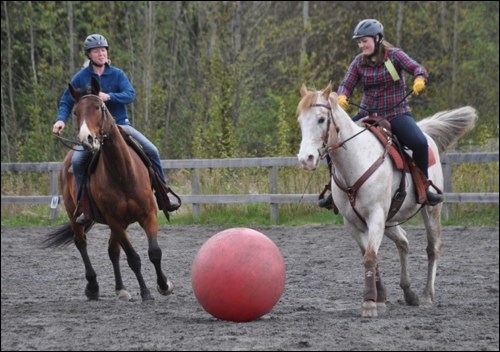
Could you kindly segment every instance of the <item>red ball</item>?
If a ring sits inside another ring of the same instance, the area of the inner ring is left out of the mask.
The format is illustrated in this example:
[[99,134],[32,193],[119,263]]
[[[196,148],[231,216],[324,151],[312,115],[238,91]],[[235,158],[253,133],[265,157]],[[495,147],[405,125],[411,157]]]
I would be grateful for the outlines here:
[[282,255],[274,242],[260,232],[247,228],[231,228],[216,234],[206,241],[199,250],[193,262],[191,276],[193,290],[198,301],[207,312],[219,319],[237,322],[252,321],[271,311],[283,293],[285,284],[285,267]]

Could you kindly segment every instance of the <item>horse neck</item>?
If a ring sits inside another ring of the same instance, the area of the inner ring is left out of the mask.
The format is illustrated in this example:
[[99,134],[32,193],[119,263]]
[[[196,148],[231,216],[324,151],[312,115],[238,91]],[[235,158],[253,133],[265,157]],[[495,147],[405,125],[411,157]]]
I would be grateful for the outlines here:
[[370,132],[366,131],[363,132],[364,128],[355,123],[345,111],[336,111],[333,115],[334,124],[330,128],[338,128],[338,133],[335,140],[332,144],[342,144],[342,146],[334,150],[330,155],[338,170],[343,169],[350,171],[354,171],[359,168],[364,169],[373,162],[371,157],[367,157],[367,155],[376,155],[378,151],[377,143],[373,144],[373,137]]
[[130,153],[130,150],[117,125],[115,124],[112,128],[107,139],[104,143],[102,150],[108,169],[112,171],[112,174],[116,172],[122,175],[129,170],[132,164],[132,157]]

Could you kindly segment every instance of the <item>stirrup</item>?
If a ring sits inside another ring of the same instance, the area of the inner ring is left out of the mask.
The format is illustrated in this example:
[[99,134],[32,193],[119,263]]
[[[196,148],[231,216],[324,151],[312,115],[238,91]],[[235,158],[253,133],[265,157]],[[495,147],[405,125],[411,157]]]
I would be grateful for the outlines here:
[[[182,204],[175,201],[171,200],[173,199],[169,197],[169,203],[166,207],[168,212],[173,212],[180,208]],[[168,198],[168,193],[167,196]]]
[[324,208],[330,210],[333,208],[333,198],[331,192],[329,192],[327,196],[320,199],[319,198],[318,205],[319,207]]
[[[180,208],[181,206],[181,200],[179,196],[168,186],[164,184],[164,188],[166,192],[166,195],[168,199],[168,204],[166,204],[166,208],[165,210],[169,212],[173,212]],[[173,194],[173,197],[170,197],[169,194]]]
[[428,189],[426,190],[427,204],[433,206],[438,204],[444,201],[444,196],[441,194],[432,192]]

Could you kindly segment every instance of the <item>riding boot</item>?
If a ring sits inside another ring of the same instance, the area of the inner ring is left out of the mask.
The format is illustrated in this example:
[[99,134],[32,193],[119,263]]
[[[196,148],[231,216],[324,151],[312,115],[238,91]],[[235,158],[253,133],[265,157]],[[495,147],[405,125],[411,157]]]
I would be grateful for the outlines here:
[[165,211],[171,212],[175,211],[180,208],[181,204],[180,196],[179,198],[172,190],[169,186],[162,182],[158,182],[161,184],[162,190],[163,195],[164,193],[163,202],[160,203],[163,204],[162,210],[167,210]]
[[86,218],[85,213],[81,213],[75,220],[75,222],[83,225],[87,225],[87,224],[91,223],[91,220]]
[[323,198],[319,199],[318,204],[319,207],[324,208],[329,210],[332,209],[333,203],[333,198],[330,190],[327,194],[325,191],[325,194]]
[[329,210],[333,210],[334,213],[338,215],[339,211],[333,199],[332,193],[331,190],[331,179],[330,182],[326,185],[325,185],[324,189],[319,196],[318,206]]
[[433,206],[444,201],[444,195],[432,192],[431,192],[429,188],[426,189],[427,203],[432,206]]
[[[180,208],[181,204],[180,199],[171,189],[170,187],[166,186],[165,186],[167,189],[167,194],[169,202],[168,203],[166,207],[168,212],[172,212],[175,211]],[[175,197],[170,196],[169,194],[171,194],[175,196]]]
[[86,225],[91,224],[92,220],[86,217],[85,206],[84,206],[82,201],[80,199],[77,203],[77,206],[75,210],[74,215],[75,222],[82,225]]

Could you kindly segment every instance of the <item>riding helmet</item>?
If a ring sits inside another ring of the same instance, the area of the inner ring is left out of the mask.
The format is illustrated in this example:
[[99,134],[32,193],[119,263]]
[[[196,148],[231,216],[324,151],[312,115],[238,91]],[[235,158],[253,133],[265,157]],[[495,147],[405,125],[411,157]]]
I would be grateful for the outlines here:
[[378,20],[372,19],[365,19],[358,23],[359,24],[355,27],[352,39],[356,39],[367,36],[374,37],[378,34],[382,37],[384,37],[384,29],[382,24]]
[[85,40],[83,48],[84,53],[87,54],[90,49],[103,47],[107,49],[108,49],[108,43],[105,37],[99,34],[90,34]]

